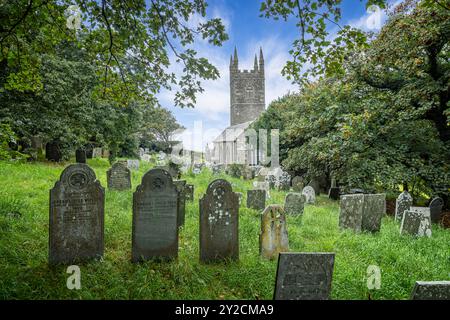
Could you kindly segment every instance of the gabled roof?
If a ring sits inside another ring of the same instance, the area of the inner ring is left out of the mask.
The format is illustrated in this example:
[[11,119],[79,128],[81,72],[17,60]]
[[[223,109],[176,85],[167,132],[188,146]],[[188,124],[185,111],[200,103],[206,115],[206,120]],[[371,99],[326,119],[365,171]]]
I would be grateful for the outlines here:
[[246,129],[250,126],[253,121],[250,121],[231,126],[225,129],[224,130],[213,142],[215,143],[222,142],[229,142],[236,141],[239,136],[244,133]]

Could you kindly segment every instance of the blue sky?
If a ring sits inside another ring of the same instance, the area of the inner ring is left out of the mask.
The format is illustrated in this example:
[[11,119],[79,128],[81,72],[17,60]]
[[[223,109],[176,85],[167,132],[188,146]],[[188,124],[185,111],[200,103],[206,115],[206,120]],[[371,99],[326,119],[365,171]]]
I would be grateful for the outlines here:
[[[213,139],[225,128],[229,125],[229,75],[228,68],[230,56],[236,45],[238,52],[240,69],[252,69],[255,52],[259,52],[259,47],[262,47],[265,59],[266,83],[266,107],[275,99],[291,91],[296,91],[296,86],[292,84],[281,75],[281,70],[289,56],[288,52],[294,39],[299,38],[299,31],[293,19],[287,22],[259,17],[259,11],[261,0],[208,0],[207,17],[220,17],[223,21],[230,39],[220,47],[215,47],[202,40],[198,41],[193,47],[200,55],[209,59],[219,70],[221,77],[214,81],[203,81],[205,92],[199,95],[195,109],[183,109],[173,106],[174,91],[163,90],[158,97],[162,105],[173,112],[178,122],[188,129],[185,133],[183,138],[185,147],[190,149],[201,150],[205,144]],[[365,29],[377,30],[383,24],[386,19],[384,12],[367,12],[365,8],[365,1],[353,0],[344,0],[341,8],[342,16],[341,25],[347,24]],[[202,17],[194,16],[189,23],[193,25],[201,21]],[[174,65],[171,69],[176,73],[181,73],[180,66]],[[331,24],[329,31],[333,33],[336,27]],[[382,23],[374,24],[375,20]]]

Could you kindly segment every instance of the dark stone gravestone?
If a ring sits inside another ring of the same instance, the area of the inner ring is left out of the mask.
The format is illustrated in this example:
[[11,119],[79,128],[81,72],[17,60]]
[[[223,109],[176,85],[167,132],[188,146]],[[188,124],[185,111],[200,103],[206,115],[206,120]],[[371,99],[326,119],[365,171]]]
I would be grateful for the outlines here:
[[342,229],[351,229],[357,232],[361,232],[364,201],[364,194],[354,194],[350,195],[342,195],[340,203],[339,226]]
[[239,203],[238,195],[232,191],[231,185],[228,181],[221,179],[217,179],[210,183],[204,196],[200,201],[200,260],[203,262],[209,262],[220,261],[228,259],[235,260],[239,260],[239,241],[238,237]]
[[297,215],[302,215],[304,210],[304,205],[306,201],[306,197],[303,194],[299,193],[288,193],[285,198],[284,206],[284,210],[286,214]]
[[77,149],[75,153],[76,161],[78,163],[86,163],[86,151],[83,149]]
[[55,264],[59,263],[68,264],[93,259],[97,259],[102,257],[104,250],[104,189],[96,178],[94,171],[87,164],[72,164],[64,169],[60,177],[60,180],[56,182],[54,188],[50,190],[49,235],[49,264]]
[[261,228],[259,242],[260,255],[265,258],[270,259],[277,258],[280,252],[288,252],[289,250],[288,232],[287,232],[285,212],[280,205],[270,205],[261,213]]
[[51,141],[47,143],[45,149],[46,159],[50,161],[60,162],[62,159],[62,152],[61,154],[59,143],[55,141]]
[[403,191],[398,197],[396,200],[395,216],[395,220],[401,222],[405,210],[407,210],[411,207],[413,203],[413,199],[411,195],[407,191]]
[[178,219],[178,226],[183,226],[185,222],[185,207],[186,199],[185,194],[186,180],[175,180],[173,181],[177,188],[179,195]]
[[340,188],[338,187],[331,187],[329,190],[328,195],[329,199],[335,200],[339,200],[340,194]]
[[443,199],[439,197],[436,197],[432,199],[429,205],[431,218],[431,222],[434,223],[439,223],[441,217],[442,209],[444,205],[444,203]]
[[420,237],[424,236],[431,237],[432,232],[431,225],[430,208],[426,207],[410,207],[409,209],[404,211],[403,217],[400,228],[400,234],[404,235],[407,234]]
[[331,288],[335,254],[333,253],[280,253],[278,263],[274,296],[274,300],[328,300],[331,296]]
[[258,189],[256,190],[248,190],[247,193],[247,207],[250,208],[257,210],[263,210],[265,209],[266,195],[266,191],[264,190]]
[[132,261],[137,262],[152,259],[164,260],[176,258],[178,254],[178,191],[170,175],[167,171],[160,169],[152,169],[143,176],[141,184],[137,188],[133,195],[132,248]]
[[117,190],[124,190],[131,189],[131,175],[130,171],[127,167],[123,162],[115,162],[112,166],[107,172],[107,181],[108,189]]
[[381,221],[383,216],[386,212],[386,194],[364,194],[364,206],[363,211],[362,224],[361,229],[366,231],[375,232],[380,231],[381,225]]
[[185,192],[186,200],[189,201],[193,201],[194,199],[194,185],[192,184],[187,184],[186,187]]
[[450,281],[431,281],[427,282],[423,281],[416,281],[415,286],[411,295],[411,300],[450,300]]

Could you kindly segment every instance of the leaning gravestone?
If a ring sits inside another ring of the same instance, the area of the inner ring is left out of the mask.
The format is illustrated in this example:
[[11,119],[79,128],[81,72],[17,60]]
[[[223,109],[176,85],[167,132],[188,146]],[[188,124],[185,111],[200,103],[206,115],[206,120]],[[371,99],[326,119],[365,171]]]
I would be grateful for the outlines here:
[[266,191],[261,189],[256,189],[258,190],[248,190],[247,193],[247,207],[250,208],[257,210],[263,210],[265,209],[266,195]]
[[186,198],[185,194],[186,180],[175,180],[173,181],[177,188],[179,197],[178,216],[178,226],[183,226],[185,222],[185,208]]
[[207,262],[219,261],[228,259],[235,260],[239,259],[238,221],[239,209],[239,202],[238,195],[232,191],[231,185],[228,181],[221,179],[217,179],[210,183],[204,196],[200,201],[200,261]]
[[303,188],[302,193],[305,197],[306,203],[309,204],[314,204],[315,202],[315,192],[314,188],[310,186],[307,186]]
[[127,162],[127,167],[131,170],[139,170],[139,160],[132,159],[128,159]]
[[342,196],[340,204],[339,225],[341,229],[351,229],[355,232],[365,231],[378,232],[381,227],[381,220],[386,211],[386,205],[385,194],[352,194]]
[[299,193],[288,193],[285,198],[284,206],[284,210],[286,214],[297,215],[302,215],[304,210],[304,204],[306,200],[306,198],[303,194]]
[[112,166],[107,172],[107,181],[108,189],[120,190],[124,190],[131,189],[131,175],[130,171],[123,162],[115,162]]
[[154,258],[159,259],[172,259],[177,257],[178,253],[178,192],[169,173],[161,169],[152,169],[143,176],[141,184],[137,188],[133,195],[133,212],[132,235],[132,261],[135,262],[147,260]]
[[187,184],[185,190],[185,194],[187,202],[188,201],[193,201],[194,199],[194,185],[192,184]]
[[83,149],[77,149],[75,153],[76,161],[78,163],[86,163],[86,151]]
[[413,199],[411,195],[410,195],[408,191],[403,191],[398,197],[396,200],[395,215],[395,220],[401,222],[404,212],[410,208],[411,207],[413,203]]
[[425,236],[430,237],[432,233],[431,229],[431,225],[430,208],[424,207],[410,207],[410,209],[405,211],[403,217],[401,224],[400,230],[400,234],[404,235],[405,234],[421,237]]
[[432,199],[429,205],[430,210],[431,222],[434,223],[439,223],[441,217],[442,209],[444,205],[444,203],[443,199],[439,197],[436,197]]
[[87,164],[72,164],[64,169],[61,175],[60,179],[50,191],[49,245],[49,263],[52,264],[62,263],[67,264],[90,259],[97,259],[103,257],[104,247],[104,189],[96,178],[94,171]]
[[298,192],[302,192],[302,191],[304,187],[304,183],[303,178],[299,176],[295,176],[292,180],[292,187],[293,191]]
[[411,297],[411,300],[450,300],[450,281],[431,281],[427,282],[423,281],[416,281]]
[[334,265],[335,253],[280,253],[278,263],[274,296],[274,300],[328,300],[331,296],[331,288]]
[[277,258],[280,252],[289,252],[288,232],[287,231],[285,214],[283,208],[279,205],[270,205],[262,212],[261,219],[261,228],[259,241],[260,247],[260,255],[268,259]]

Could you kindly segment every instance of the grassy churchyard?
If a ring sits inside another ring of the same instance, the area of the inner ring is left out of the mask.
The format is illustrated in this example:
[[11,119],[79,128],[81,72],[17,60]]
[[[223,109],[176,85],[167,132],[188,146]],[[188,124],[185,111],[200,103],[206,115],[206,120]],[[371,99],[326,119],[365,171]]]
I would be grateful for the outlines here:
[[[106,189],[106,173],[110,163],[105,159],[89,159],[88,164],[92,167],[105,190],[105,252],[102,260],[79,264],[81,272],[81,290],[69,290],[66,285],[68,274],[65,266],[48,266],[49,192],[68,163],[24,163],[0,162],[0,299],[273,299],[277,262],[263,259],[259,255],[260,212],[246,208],[246,191],[252,188],[252,181],[233,178],[224,174],[214,175],[206,168],[198,175],[188,174],[181,176],[195,186],[195,200],[186,204],[186,221],[179,233],[179,248],[178,259],[170,262],[147,262],[135,264],[131,261],[132,194],[145,172],[151,168],[151,163],[141,161],[139,170],[132,172],[132,191],[113,191]],[[340,231],[338,227],[339,202],[330,200],[324,195],[319,195],[315,205],[306,205],[303,217],[287,216],[290,252],[335,252],[335,264],[332,285],[332,299],[409,299],[415,281],[445,280],[450,278],[450,232],[437,225],[432,225],[432,237],[417,238],[399,235],[399,225],[389,216],[383,217],[381,231],[373,234],[364,232],[358,235],[350,231]],[[239,262],[204,264],[199,262],[199,200],[204,194],[209,183],[218,177],[232,182],[233,191],[244,193],[239,212]],[[381,273],[381,288],[369,290],[367,285],[369,265],[379,266]],[[267,204],[283,204],[286,192],[271,191]]]

